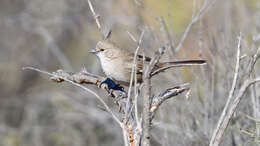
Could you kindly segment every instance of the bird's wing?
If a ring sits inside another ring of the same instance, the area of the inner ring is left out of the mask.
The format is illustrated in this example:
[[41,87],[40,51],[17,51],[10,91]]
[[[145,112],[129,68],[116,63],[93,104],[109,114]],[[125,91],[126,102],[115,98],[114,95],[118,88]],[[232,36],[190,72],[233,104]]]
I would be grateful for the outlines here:
[[[127,57],[124,58],[125,65],[124,67],[127,71],[128,72],[132,72],[132,69],[134,61],[134,54],[128,54]],[[136,73],[138,74],[142,74],[143,70],[143,56],[141,55],[137,55],[136,62],[137,60],[136,65],[137,70]],[[152,60],[148,57],[145,57],[145,63],[149,63],[149,61]]]
[[[148,64],[150,63],[151,59],[151,58],[146,56],[144,57],[141,55],[137,55],[137,59],[136,57],[137,61],[137,74],[142,74],[143,72],[143,64],[149,65]],[[159,68],[160,68],[160,63],[156,65],[155,66],[153,70],[155,70]],[[134,60],[134,57],[133,58]]]
[[[145,62],[145,64],[149,64],[151,60],[151,58],[150,57],[146,57],[145,55],[145,58],[141,55],[136,56],[138,57],[138,61],[139,67],[142,73],[142,67],[143,69],[142,65],[143,67],[143,62]],[[161,67],[161,63],[159,63],[155,65],[152,71],[152,73],[155,69],[156,70]]]
[[145,59],[142,55],[137,55],[137,58],[143,61],[143,57],[145,62],[150,62],[151,60],[151,58],[146,56],[145,55]]
[[143,72],[143,65],[145,64],[149,64],[151,60],[151,58],[146,56],[145,57],[141,55],[137,55],[137,74],[142,74]]

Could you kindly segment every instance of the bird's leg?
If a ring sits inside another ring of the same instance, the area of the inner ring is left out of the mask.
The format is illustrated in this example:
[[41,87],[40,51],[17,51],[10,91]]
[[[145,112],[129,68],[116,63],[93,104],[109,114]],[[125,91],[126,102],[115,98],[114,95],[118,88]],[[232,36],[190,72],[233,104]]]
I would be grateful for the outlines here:
[[[121,86],[119,85],[121,84],[116,84],[113,80],[108,77],[107,78],[99,84],[101,85],[99,86],[102,86],[102,84],[106,84],[108,89],[109,95],[112,94],[112,91],[115,90],[122,92],[125,94],[127,93],[125,92],[123,87]],[[120,96],[117,98],[115,98],[115,103],[119,105],[119,112],[125,112],[122,110],[122,106],[123,106],[121,102],[118,102],[123,98],[121,97],[126,97],[124,96]]]

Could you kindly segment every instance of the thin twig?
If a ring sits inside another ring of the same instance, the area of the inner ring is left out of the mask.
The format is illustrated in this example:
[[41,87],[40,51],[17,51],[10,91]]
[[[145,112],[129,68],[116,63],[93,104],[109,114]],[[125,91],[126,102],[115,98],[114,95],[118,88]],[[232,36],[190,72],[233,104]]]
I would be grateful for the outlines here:
[[249,77],[252,72],[254,68],[254,66],[256,62],[260,57],[260,46],[259,46],[256,52],[251,60],[248,68],[248,72],[247,74]]
[[151,11],[144,6],[139,0],[135,0],[135,2],[137,5],[138,6],[143,9],[144,13],[145,12],[154,19],[159,22],[162,28],[164,36],[165,44],[167,47],[167,51],[168,49],[171,53],[173,57],[174,56],[175,58],[174,49],[173,51],[174,46],[173,48],[174,44],[173,39],[172,39],[167,26],[165,20],[164,21],[163,17],[160,17],[156,15]]
[[89,7],[92,13],[97,25],[99,31],[101,32],[101,25],[99,20],[100,16],[99,15],[95,13],[93,6],[90,0],[88,0]]
[[[178,52],[182,46],[188,35],[192,27],[197,21],[201,19],[204,14],[205,11],[208,7],[214,4],[216,0],[214,0],[211,4],[211,5],[208,5],[208,1],[210,0],[205,0],[202,7],[200,8],[202,9],[199,9],[197,14],[195,15],[194,13],[197,11],[193,10],[192,19],[191,21],[186,28],[186,29],[180,41],[175,49],[176,52]],[[196,9],[196,7],[193,7],[193,9]]]
[[[259,107],[260,101],[259,103],[259,98],[256,91],[258,90],[256,90],[257,88],[255,84],[250,87],[251,103],[252,101],[253,117],[255,118],[259,118],[260,114],[259,115],[260,110]],[[259,123],[258,124],[256,120],[255,123],[256,135],[259,136],[260,139],[260,128],[259,125],[258,127]],[[252,76],[251,74],[250,78],[254,78],[254,74],[252,72]],[[249,117],[248,114],[247,117]],[[260,119],[258,120],[259,122],[260,120]],[[251,116],[250,118],[252,118]]]
[[[134,100],[135,116],[136,124],[137,124],[136,128],[141,127],[140,124],[141,126],[140,120],[139,122],[138,112],[138,108],[137,97],[138,99],[137,86],[136,88],[137,84],[137,80],[136,67],[136,61],[134,61],[135,70],[134,71],[134,88],[135,86],[134,91],[135,95]],[[128,34],[133,41],[139,46],[139,44],[142,42],[138,43],[136,39],[133,35],[134,34],[131,34],[128,30],[127,32]],[[136,60],[137,55],[136,53],[138,52],[135,52],[134,60]],[[132,83],[132,78],[131,81]],[[133,71],[132,72],[133,74]],[[131,75],[132,77],[132,74]]]
[[218,146],[220,144],[221,140],[221,139],[223,136],[224,132],[228,125],[237,107],[246,91],[250,85],[257,83],[255,82],[260,82],[260,77],[253,79],[248,79],[244,82],[239,91],[238,94],[232,103],[231,102],[230,108],[227,112],[226,116],[225,116],[221,126],[220,125],[220,129],[217,135],[216,136],[216,137],[212,143],[210,143],[210,146]]
[[127,32],[127,33],[130,37],[135,43],[138,43],[136,39],[133,35],[133,34],[128,31]]
[[219,132],[222,129],[220,128],[223,123],[223,121],[227,113],[227,109],[228,109],[232,99],[233,99],[234,92],[236,87],[238,78],[240,63],[240,59],[241,43],[241,38],[242,40],[241,32],[238,38],[237,54],[236,59],[236,65],[235,69],[234,76],[231,89],[229,93],[228,99],[225,106],[223,110],[220,118],[218,122],[217,127],[216,127],[210,142],[210,146],[211,145],[215,142],[216,136]]
[[151,106],[150,110],[151,114],[151,120],[153,120],[155,113],[159,107],[164,101],[180,94],[185,91],[189,91],[190,89],[190,84],[188,83],[184,83],[184,84],[177,86],[176,87],[167,89],[163,92],[156,96],[152,98],[151,102]]
[[[140,47],[140,46],[142,42],[145,31],[144,29],[141,34],[138,42],[137,43],[137,47],[134,55],[134,59],[131,73],[130,82],[128,93],[126,111],[128,113],[124,114],[127,116],[125,118],[126,120],[129,114],[128,111],[129,113],[129,107],[131,95],[132,84],[133,84],[134,75],[136,75],[137,69],[137,57]],[[136,88],[136,84],[135,82],[135,86]],[[138,119],[139,118],[135,119],[138,120]],[[135,79],[136,81],[136,76]],[[136,106],[138,105],[133,105]],[[136,114],[135,116],[137,116]]]

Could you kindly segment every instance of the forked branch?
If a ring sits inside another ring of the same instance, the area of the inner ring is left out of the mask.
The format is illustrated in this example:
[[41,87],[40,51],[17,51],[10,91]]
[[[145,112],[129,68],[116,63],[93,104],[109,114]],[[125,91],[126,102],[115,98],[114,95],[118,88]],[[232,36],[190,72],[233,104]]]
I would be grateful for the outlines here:
[[[62,70],[58,70],[52,73],[45,71],[32,67],[24,67],[23,70],[31,70],[46,74],[50,76],[52,80],[58,83],[64,82],[68,82],[73,85],[79,87],[88,92],[92,94],[102,103],[105,108],[105,110],[109,112],[112,116],[115,121],[119,124],[123,131],[123,133],[126,133],[128,138],[128,144],[134,146],[136,142],[141,135],[136,131],[137,127],[137,122],[134,115],[134,111],[130,111],[133,112],[129,114],[132,116],[126,117],[129,119],[124,119],[125,115],[128,111],[126,107],[127,103],[127,93],[121,90],[109,89],[107,83],[102,83],[108,78],[89,73],[85,69],[77,73],[67,72]],[[151,99],[149,103],[151,104],[149,109],[150,113],[149,122],[154,118],[155,113],[159,107],[164,101],[180,94],[189,89],[189,85],[188,87],[186,83],[182,85],[167,89],[161,93]],[[118,107],[119,108],[118,112],[122,114],[121,115],[122,119],[118,118],[112,111],[111,109],[105,102],[97,93],[82,85],[83,84],[87,84],[94,85],[97,87],[102,89],[110,95]],[[130,102],[129,105],[131,107],[133,103]],[[127,122],[121,122],[125,120]]]

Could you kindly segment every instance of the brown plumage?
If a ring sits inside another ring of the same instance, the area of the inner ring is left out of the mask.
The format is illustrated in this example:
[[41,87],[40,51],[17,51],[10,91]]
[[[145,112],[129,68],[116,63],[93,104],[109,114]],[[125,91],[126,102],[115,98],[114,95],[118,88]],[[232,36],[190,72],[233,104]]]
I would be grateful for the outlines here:
[[[98,42],[95,49],[94,49],[90,52],[95,54],[99,57],[103,71],[109,77],[121,83],[124,83],[129,84],[131,75],[134,58],[134,54],[126,50],[122,49],[117,46],[112,42],[108,40],[104,40]],[[164,62],[160,62],[156,65],[152,71],[152,75],[154,75],[169,68],[174,67],[178,67],[196,65],[203,65],[207,62],[204,60],[183,60],[185,61]],[[139,55],[137,57],[137,76],[138,82],[142,82],[143,62],[143,56]],[[149,63],[152,59],[148,57],[145,57],[144,61],[146,62],[144,63]]]

